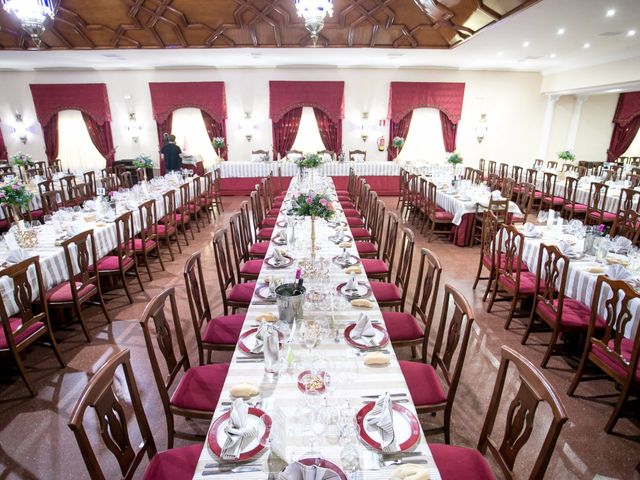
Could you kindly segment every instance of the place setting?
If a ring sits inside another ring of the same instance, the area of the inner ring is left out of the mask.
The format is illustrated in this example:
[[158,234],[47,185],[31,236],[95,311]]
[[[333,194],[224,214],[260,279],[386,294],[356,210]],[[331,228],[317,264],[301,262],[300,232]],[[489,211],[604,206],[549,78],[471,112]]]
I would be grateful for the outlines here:
[[387,345],[389,341],[389,336],[387,330],[379,323],[373,323],[367,314],[361,312],[357,321],[347,326],[344,331],[344,337],[347,344],[358,349],[362,350],[379,349]]
[[336,288],[336,292],[343,296],[350,301],[356,299],[363,299],[367,297],[371,294],[371,288],[368,283],[361,281],[356,281],[355,273],[351,273],[347,282],[340,283]]
[[277,248],[273,250],[273,254],[265,259],[264,262],[268,267],[275,269],[281,269],[286,268],[294,264],[294,259],[285,252],[281,251],[282,250]]
[[352,267],[361,264],[360,258],[352,254],[344,247],[342,253],[332,258],[333,263],[344,269],[345,268]]

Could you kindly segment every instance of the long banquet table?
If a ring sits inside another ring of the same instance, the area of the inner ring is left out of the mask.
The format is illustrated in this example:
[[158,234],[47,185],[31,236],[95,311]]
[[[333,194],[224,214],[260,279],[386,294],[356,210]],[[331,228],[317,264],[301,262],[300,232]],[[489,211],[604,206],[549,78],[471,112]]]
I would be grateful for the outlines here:
[[[343,333],[346,326],[356,321],[360,312],[364,312],[374,321],[383,322],[380,308],[372,297],[374,305],[371,309],[361,310],[344,301],[333,312],[333,320],[339,329],[338,342],[334,341],[334,331],[312,351],[311,356],[320,356],[327,364],[327,369],[331,375],[341,378],[333,394],[332,404],[338,408],[347,401],[357,410],[364,406],[362,395],[381,394],[385,392],[406,394],[410,402],[402,404],[415,414],[415,409],[410,399],[409,391],[391,345],[386,346],[390,351],[390,364],[384,368],[364,366],[363,357],[356,355],[356,350],[345,343]],[[229,392],[232,386],[246,382],[260,387],[260,408],[275,418],[286,418],[287,425],[296,427],[297,431],[286,445],[287,461],[294,461],[310,449],[303,433],[305,429],[300,423],[298,407],[303,400],[303,395],[297,388],[298,375],[304,370],[309,358],[304,346],[295,340],[291,345],[295,361],[286,367],[275,380],[269,379],[264,372],[263,363],[241,363],[237,360],[246,356],[239,348],[235,350],[221,396],[213,416],[213,421],[229,408],[228,404],[232,399]],[[379,467],[379,454],[360,443],[357,447],[362,471],[358,478],[364,480],[386,480],[395,467]],[[318,221],[316,229],[319,248],[318,256],[329,260],[342,251],[339,247],[327,239],[335,231],[325,223]],[[277,315],[277,306],[273,304],[266,305],[255,295],[248,309],[242,332],[256,326],[256,316],[266,311]],[[340,466],[340,445],[328,441],[325,436],[316,436],[315,447],[324,458]],[[420,428],[420,438],[412,450],[428,461],[427,466],[431,480],[438,480],[440,476],[423,434]],[[280,269],[273,269],[264,265],[258,279],[258,285],[264,284],[266,276],[283,279],[288,282],[294,279],[297,261],[291,267]],[[203,475],[206,465],[219,464],[219,460],[210,450],[207,437],[193,479],[207,479],[212,477]],[[340,267],[330,262],[331,268],[325,282],[332,290],[338,284],[347,280],[347,276]],[[247,473],[231,473],[216,475],[216,478],[259,479],[275,478],[265,472],[254,472]],[[286,247],[288,254],[299,260],[308,252],[308,246],[303,243],[301,249],[299,244]],[[310,309],[305,305],[304,317],[318,322],[327,315],[326,311]],[[297,238],[309,238],[309,219],[306,226],[297,233]],[[357,281],[369,283],[365,273],[357,275]],[[276,246],[271,242],[266,257],[271,256]],[[352,255],[359,256],[354,244],[349,250]],[[297,179],[293,179],[291,190],[296,188]],[[275,228],[273,235],[277,235],[279,228]],[[284,219],[282,211],[278,220]],[[345,234],[350,235],[347,227]]]

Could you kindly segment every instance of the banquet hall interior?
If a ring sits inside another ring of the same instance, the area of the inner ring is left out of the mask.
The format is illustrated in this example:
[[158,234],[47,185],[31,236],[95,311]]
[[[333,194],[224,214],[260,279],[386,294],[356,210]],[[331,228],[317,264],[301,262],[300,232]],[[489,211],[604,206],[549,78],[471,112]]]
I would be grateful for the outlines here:
[[625,0],[0,0],[0,479],[253,479],[257,480],[510,479],[640,479],[640,1]]

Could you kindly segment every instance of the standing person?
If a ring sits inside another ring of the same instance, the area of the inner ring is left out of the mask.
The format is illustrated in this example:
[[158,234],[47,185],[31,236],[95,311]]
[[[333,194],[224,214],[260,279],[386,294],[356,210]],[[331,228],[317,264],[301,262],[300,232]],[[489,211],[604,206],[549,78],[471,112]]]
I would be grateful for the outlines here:
[[175,135],[169,135],[169,142],[162,147],[161,152],[163,158],[165,163],[166,172],[175,171],[181,171],[182,152],[179,146],[175,144],[176,139]]

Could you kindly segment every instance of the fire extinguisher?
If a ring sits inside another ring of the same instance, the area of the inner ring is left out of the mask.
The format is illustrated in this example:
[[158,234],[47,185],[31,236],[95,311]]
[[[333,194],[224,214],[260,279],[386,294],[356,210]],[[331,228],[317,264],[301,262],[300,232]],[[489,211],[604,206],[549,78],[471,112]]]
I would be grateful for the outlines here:
[[384,136],[380,136],[377,140],[377,144],[378,150],[382,152],[383,151],[385,150],[385,140]]

